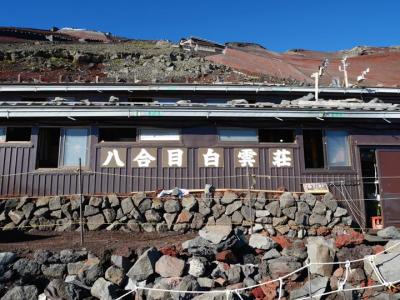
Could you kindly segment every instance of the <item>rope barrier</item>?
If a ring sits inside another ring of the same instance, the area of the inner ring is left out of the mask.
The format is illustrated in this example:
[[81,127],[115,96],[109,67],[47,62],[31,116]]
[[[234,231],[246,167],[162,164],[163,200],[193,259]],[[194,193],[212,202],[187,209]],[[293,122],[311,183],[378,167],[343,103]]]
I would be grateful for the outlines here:
[[280,300],[282,297],[283,280],[280,278],[279,281],[279,289],[278,298],[279,296],[278,300]]
[[[302,267],[296,270],[278,278],[274,279],[254,285],[246,287],[234,289],[226,290],[195,291],[172,290],[166,289],[155,288],[145,287],[136,287],[135,291],[138,290],[156,291],[170,293],[195,294],[205,294],[218,293],[228,295],[230,296],[233,293],[239,294],[239,292],[249,290],[266,285],[277,282],[279,282],[279,299],[281,299],[282,295],[283,280],[290,277],[295,274],[304,270],[312,265],[325,265],[327,264],[332,265],[345,264],[347,271],[350,267],[350,264],[366,260],[369,261],[371,257],[376,257],[400,245],[400,241],[384,250],[377,253],[378,254],[366,256],[360,259],[351,260],[347,260],[343,262],[317,263],[319,262],[308,263]],[[311,297],[320,297],[334,293],[365,289],[377,287],[386,286],[384,287],[392,286],[400,282],[400,279],[396,281],[387,282],[383,279],[382,275],[379,275],[382,281],[380,285],[342,289],[348,277],[348,273],[347,273],[343,282],[343,286],[340,282],[337,290],[319,294],[315,295],[311,295]],[[295,300],[305,300],[310,297],[304,297]],[[381,273],[378,270],[377,275]],[[117,300],[121,299],[121,297],[116,299]]]
[[[21,197],[34,200],[44,197],[69,197],[71,198],[80,196],[80,194],[58,194],[51,196],[30,196],[24,195],[16,196],[0,197],[0,200],[8,200],[12,198]],[[351,201],[368,201],[381,202],[387,200],[400,200],[400,194],[399,197],[386,197],[379,200],[371,198],[352,198]],[[254,197],[251,197],[251,199],[256,201],[260,200],[271,201],[279,201],[279,198]],[[174,196],[168,195],[166,196],[158,197],[154,197],[146,196],[143,198],[152,200],[159,199],[164,200],[162,199],[174,198]],[[91,194],[83,194],[83,196],[87,198],[92,197],[103,197],[111,195],[109,194],[97,194],[95,193]],[[127,197],[134,197],[138,192],[133,192],[126,194],[116,194],[116,196],[120,198]],[[303,192],[286,191],[276,190],[271,190],[270,193],[283,194],[281,193],[288,192],[294,194],[305,193]],[[200,200],[215,200],[215,197],[201,197]],[[350,200],[342,199],[335,199],[335,201],[340,202],[347,202]],[[235,191],[239,193],[246,194],[247,190],[243,189],[239,191],[237,190]],[[247,194],[244,199],[240,199],[243,197],[238,196],[238,200],[246,201]],[[232,189],[224,189],[224,191],[232,191]],[[148,193],[156,193],[153,191],[149,192]],[[222,192],[217,189],[216,192]],[[178,201],[183,199],[177,198]],[[258,192],[251,192],[255,194]]]
[[345,274],[344,279],[343,281],[339,281],[338,286],[338,290],[341,291],[343,290],[346,283],[347,282],[350,270],[350,262],[351,261],[347,260],[345,266]]
[[136,284],[133,283],[133,289],[130,291],[121,296],[114,300],[120,300],[127,296],[128,295],[129,295],[136,292],[137,291],[137,287]]
[[[379,285],[374,285],[362,287],[358,287],[343,289],[341,292],[356,291],[363,290],[377,288],[385,286],[381,284],[377,284]],[[340,292],[338,290],[333,290],[335,291],[331,291],[314,295],[311,297],[316,298],[326,296],[336,293]],[[293,300],[306,300],[310,298],[306,297],[302,297],[304,298],[299,298]],[[391,283],[393,285],[400,283],[400,280],[398,280]]]
[[[276,178],[298,178],[302,179],[315,180],[320,178],[323,179],[331,178],[336,180],[340,180],[339,178],[345,179],[354,177],[358,180],[365,179],[400,179],[400,176],[379,176],[375,177],[371,176],[358,176],[358,174],[348,174],[344,175],[328,174],[295,175],[279,175],[257,174],[251,174],[250,177],[263,178],[269,178],[267,179]],[[248,177],[248,174],[227,175],[215,176],[211,176],[205,175],[197,177],[182,177],[160,176],[147,176],[139,175],[117,174],[102,172],[86,170],[82,170],[82,173],[87,175],[94,174],[109,176],[112,176],[134,178],[174,180],[203,180],[214,179],[229,178]],[[37,170],[26,172],[15,173],[9,174],[0,174],[0,178],[3,177],[8,177],[26,175],[39,175],[46,174],[44,175],[52,174],[59,175],[58,168],[54,170]],[[71,174],[78,174],[78,169],[69,169]],[[363,184],[369,184],[368,182]],[[370,184],[374,184],[372,181]]]

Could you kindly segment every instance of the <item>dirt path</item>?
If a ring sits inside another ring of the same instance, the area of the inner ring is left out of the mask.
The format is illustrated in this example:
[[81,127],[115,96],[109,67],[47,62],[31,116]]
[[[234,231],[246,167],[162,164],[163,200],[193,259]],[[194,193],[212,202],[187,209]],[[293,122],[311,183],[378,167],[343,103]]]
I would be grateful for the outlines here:
[[[160,247],[170,245],[176,245],[181,243],[196,236],[195,233],[180,234],[175,232],[161,233],[130,233],[115,231],[116,232],[106,231],[100,231],[96,232],[86,232],[84,247],[100,256],[106,250],[116,250],[123,251],[123,249],[135,249],[140,247],[151,246]],[[61,233],[55,232],[36,232],[2,231],[0,234],[0,252],[9,251],[16,252],[21,255],[27,255],[38,249],[56,250],[69,249],[81,249],[80,242],[80,236],[79,232],[65,232]]]

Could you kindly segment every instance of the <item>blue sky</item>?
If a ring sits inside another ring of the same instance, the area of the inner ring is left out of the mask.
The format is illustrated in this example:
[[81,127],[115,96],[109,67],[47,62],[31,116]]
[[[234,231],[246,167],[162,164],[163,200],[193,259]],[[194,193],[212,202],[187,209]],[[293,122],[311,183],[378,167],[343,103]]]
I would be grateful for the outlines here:
[[370,45],[377,46],[400,45],[400,0],[329,0],[256,0],[241,1],[237,0],[202,0],[198,1],[166,0],[124,0],[105,1],[81,0],[53,1],[47,0],[30,0],[8,1],[3,0],[0,9],[0,25],[42,28],[49,28],[53,26],[85,28],[111,32],[118,35],[141,39],[167,39],[176,41],[185,36],[194,35],[221,42],[232,41],[245,41],[259,43],[271,50],[280,51],[296,48],[312,49],[329,51],[349,48],[359,45]]

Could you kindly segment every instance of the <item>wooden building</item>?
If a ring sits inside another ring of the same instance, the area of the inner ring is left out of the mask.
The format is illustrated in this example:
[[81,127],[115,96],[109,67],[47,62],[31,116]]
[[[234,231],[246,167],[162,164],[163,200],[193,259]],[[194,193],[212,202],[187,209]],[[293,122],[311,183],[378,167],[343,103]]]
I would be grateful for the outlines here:
[[213,53],[223,53],[226,47],[223,45],[209,40],[196,37],[189,37],[188,39],[184,38],[180,40],[179,45],[181,48],[187,51],[203,52],[208,54]]
[[312,88],[247,85],[164,85],[0,85],[0,192],[1,196],[69,195],[79,193],[78,166],[80,157],[82,164],[83,194],[126,193],[178,187],[188,189],[202,189],[207,184],[213,184],[216,188],[257,189],[275,190],[283,186],[290,191],[304,192],[304,183],[318,183],[327,187],[347,205],[362,226],[369,225],[370,217],[377,214],[377,204],[381,203],[385,225],[398,225],[400,218],[400,162],[399,89],[391,88],[348,89],[336,88],[320,88],[319,102],[312,99]]

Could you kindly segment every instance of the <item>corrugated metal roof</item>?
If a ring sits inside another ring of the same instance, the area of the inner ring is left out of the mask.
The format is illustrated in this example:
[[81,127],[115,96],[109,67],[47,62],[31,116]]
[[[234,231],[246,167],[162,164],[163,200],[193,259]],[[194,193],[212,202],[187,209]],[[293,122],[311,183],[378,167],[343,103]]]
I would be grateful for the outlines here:
[[[226,93],[233,92],[240,92],[261,93],[265,92],[288,93],[313,93],[315,88],[309,87],[283,86],[253,84],[255,85],[221,84],[202,85],[192,84],[151,84],[147,85],[115,84],[108,85],[104,84],[18,84],[2,84],[0,87],[0,92],[70,92],[111,91],[126,92],[143,91],[176,91],[199,92],[205,91],[208,92],[222,92]],[[378,87],[358,88],[347,88],[325,87],[319,87],[320,94],[340,94],[344,95],[359,94],[400,94],[400,88],[382,88]]]

